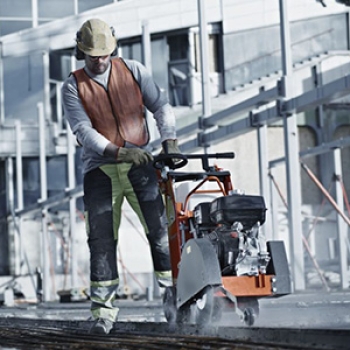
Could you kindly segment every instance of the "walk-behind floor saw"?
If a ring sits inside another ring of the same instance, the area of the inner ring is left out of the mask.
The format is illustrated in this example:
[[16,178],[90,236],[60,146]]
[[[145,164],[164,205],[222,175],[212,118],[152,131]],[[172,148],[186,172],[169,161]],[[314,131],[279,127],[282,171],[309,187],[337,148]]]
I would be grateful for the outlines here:
[[[208,164],[210,158],[234,158],[234,153],[172,155],[161,154],[155,158],[154,165],[158,171],[160,187],[166,205],[173,286],[166,288],[163,297],[164,314],[168,322],[179,324],[194,323],[200,326],[219,321],[224,311],[231,310],[237,313],[246,325],[253,325],[259,314],[259,299],[267,297],[279,297],[291,293],[291,281],[284,241],[267,241],[261,229],[264,223],[267,210],[263,196],[243,194],[233,188],[230,172]],[[187,165],[188,161],[194,159],[201,160],[202,169],[197,172],[186,172],[177,170]],[[176,191],[180,183],[192,183],[192,187],[181,200]],[[190,202],[196,203],[192,208]],[[198,202],[198,198],[204,200]]]

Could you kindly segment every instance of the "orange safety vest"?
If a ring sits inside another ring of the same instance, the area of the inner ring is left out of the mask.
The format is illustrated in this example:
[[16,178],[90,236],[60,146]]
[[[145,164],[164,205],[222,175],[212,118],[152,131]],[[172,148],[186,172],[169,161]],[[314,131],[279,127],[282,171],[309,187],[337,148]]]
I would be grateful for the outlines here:
[[148,143],[149,139],[147,124],[144,115],[144,108],[140,88],[131,72],[120,58],[112,59],[110,75],[107,87],[107,90],[101,85],[88,76],[83,68],[73,72],[77,82],[78,93],[84,108],[90,119],[94,128],[111,142],[119,147],[123,147],[126,141],[138,146],[142,146]]

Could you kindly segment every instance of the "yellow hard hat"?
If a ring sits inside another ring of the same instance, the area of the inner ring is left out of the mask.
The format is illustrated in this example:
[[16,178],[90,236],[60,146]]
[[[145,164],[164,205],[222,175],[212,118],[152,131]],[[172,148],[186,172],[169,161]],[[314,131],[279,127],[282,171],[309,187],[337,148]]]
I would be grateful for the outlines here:
[[107,55],[112,54],[115,49],[117,45],[117,41],[114,35],[114,30],[108,24],[103,21],[99,19],[90,19],[85,22],[77,33],[76,39],[78,48],[84,53],[90,56],[103,56]]

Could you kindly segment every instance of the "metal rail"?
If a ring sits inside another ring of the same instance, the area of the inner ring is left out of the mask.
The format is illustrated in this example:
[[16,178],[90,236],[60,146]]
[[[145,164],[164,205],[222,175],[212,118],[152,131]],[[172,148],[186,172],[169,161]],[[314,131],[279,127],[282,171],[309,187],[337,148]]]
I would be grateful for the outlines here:
[[[183,152],[187,152],[197,150],[204,144],[211,144],[219,142],[231,137],[246,133],[260,125],[273,123],[281,119],[283,115],[288,115],[293,112],[299,113],[314,107],[328,102],[334,99],[348,95],[350,91],[350,74],[315,88],[313,90],[305,92],[299,96],[290,99],[276,104],[258,112],[254,112],[254,109],[266,105],[272,101],[277,101],[280,96],[278,86],[266,91],[262,91],[258,94],[242,102],[216,113],[205,119],[205,127],[219,124],[225,120],[234,120],[230,123],[220,126],[215,130],[209,132],[204,135],[200,133],[197,137],[182,143],[180,147]],[[193,123],[178,130],[177,134],[179,138],[197,134],[201,130],[199,121]],[[160,140],[155,140],[151,145],[156,148],[160,146]],[[240,115],[244,117],[235,120],[234,117]]]
[[60,204],[64,203],[68,201],[72,198],[78,198],[82,196],[83,194],[83,190],[82,185],[80,185],[75,188],[71,190],[68,190],[64,191],[60,194],[53,196],[52,196],[47,199],[43,201],[39,201],[36,203],[29,205],[25,208],[20,210],[16,210],[15,213],[18,216],[20,216],[37,212],[43,209],[48,209]]

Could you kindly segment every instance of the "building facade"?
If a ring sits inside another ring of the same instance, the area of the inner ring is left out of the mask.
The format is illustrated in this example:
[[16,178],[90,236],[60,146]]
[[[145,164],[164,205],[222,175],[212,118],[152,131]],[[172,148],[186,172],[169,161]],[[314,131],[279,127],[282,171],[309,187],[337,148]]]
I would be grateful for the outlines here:
[[[231,171],[235,184],[249,193],[262,193],[268,201],[269,213],[266,229],[268,237],[286,240],[297,290],[307,288],[316,269],[313,256],[321,263],[323,272],[340,275],[339,288],[349,283],[344,274],[348,267],[348,253],[341,251],[340,237],[347,237],[349,228],[339,221],[339,212],[344,213],[348,204],[346,196],[350,189],[350,179],[344,175],[350,170],[349,149],[350,125],[347,78],[350,66],[349,35],[349,14],[347,8],[335,2],[329,2],[325,8],[315,1],[287,1],[256,0],[248,2],[241,0],[208,0],[200,13],[198,0],[151,0],[97,1],[70,0],[53,2],[50,8],[45,1],[30,1],[19,11],[14,9],[15,0],[1,8],[0,67],[1,106],[0,121],[0,234],[3,243],[0,247],[0,274],[6,276],[35,271],[36,267],[47,268],[49,260],[58,282],[49,286],[51,297],[54,290],[68,287],[62,282],[66,275],[84,275],[88,269],[85,249],[73,249],[76,263],[70,263],[72,246],[85,241],[81,187],[80,149],[75,145],[62,114],[60,88],[65,78],[83,63],[74,59],[75,33],[85,19],[98,16],[116,29],[120,56],[141,61],[149,68],[160,87],[168,92],[169,100],[175,109],[180,144],[184,152],[202,152],[204,146],[209,145],[214,152],[235,151],[236,158],[231,164],[225,161],[222,165]],[[293,164],[285,148],[291,138],[285,125],[288,115],[294,116],[299,136],[290,147],[300,158],[303,168],[288,168],[284,164]],[[302,233],[293,227],[285,202],[294,203],[293,182],[300,185],[300,198],[295,198]],[[146,271],[137,267],[137,259],[131,258],[129,268],[136,274],[150,274],[150,261],[146,259]],[[157,132],[150,116],[154,149],[158,151],[159,144]],[[302,169],[309,169],[330,192],[323,192],[311,174]],[[125,207],[125,231],[130,231],[130,211]],[[207,50],[203,52],[203,25],[206,33]],[[339,198],[336,183],[343,188],[343,197]],[[302,236],[307,238],[310,246],[303,246]],[[203,118],[209,121],[206,127],[199,125]],[[296,267],[301,260],[305,266],[299,271]],[[140,247],[147,250],[147,244],[141,239]],[[203,87],[208,89],[209,99],[203,94]],[[46,258],[37,249],[48,250]],[[336,198],[336,207],[327,197]],[[204,87],[204,73],[209,79]],[[83,270],[78,273],[77,261]],[[333,154],[335,148],[340,154]],[[25,248],[29,244],[29,254]]]

